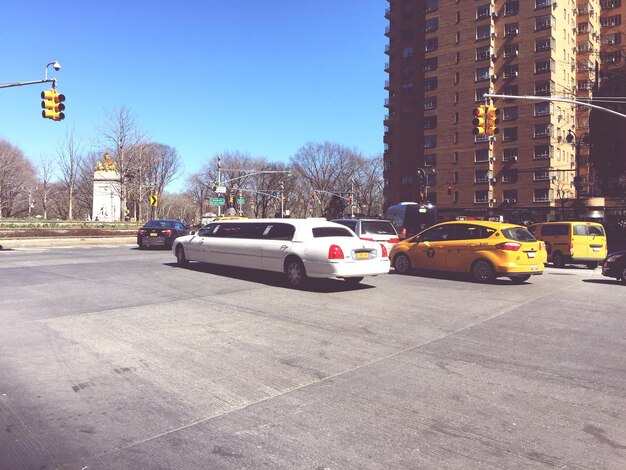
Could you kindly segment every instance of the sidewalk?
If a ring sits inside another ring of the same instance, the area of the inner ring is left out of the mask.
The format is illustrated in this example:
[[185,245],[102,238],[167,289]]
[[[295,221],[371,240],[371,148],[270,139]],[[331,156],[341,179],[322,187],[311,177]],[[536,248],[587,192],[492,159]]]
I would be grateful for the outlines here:
[[136,236],[122,236],[120,237],[65,237],[43,238],[28,238],[0,239],[0,250],[7,250],[25,248],[44,248],[70,246],[81,246],[110,245],[115,246],[136,244]]

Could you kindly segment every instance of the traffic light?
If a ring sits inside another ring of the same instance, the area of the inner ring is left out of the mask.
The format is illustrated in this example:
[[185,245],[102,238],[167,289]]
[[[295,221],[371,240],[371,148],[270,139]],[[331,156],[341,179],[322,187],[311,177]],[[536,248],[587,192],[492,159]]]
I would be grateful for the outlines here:
[[474,127],[472,133],[479,136],[485,135],[487,131],[486,128],[486,114],[488,107],[486,106],[481,106],[474,108],[473,113],[474,119],[473,117],[472,123]]
[[61,111],[65,110],[64,100],[65,102],[65,96],[61,94],[54,88],[46,91],[42,91],[40,95],[42,99],[41,106],[43,108],[42,115],[43,118],[51,119],[59,122],[65,118],[65,114]]
[[497,126],[501,120],[497,117],[500,113],[500,109],[497,108],[491,105],[486,107],[486,132],[488,136],[493,136],[499,133],[499,129]]

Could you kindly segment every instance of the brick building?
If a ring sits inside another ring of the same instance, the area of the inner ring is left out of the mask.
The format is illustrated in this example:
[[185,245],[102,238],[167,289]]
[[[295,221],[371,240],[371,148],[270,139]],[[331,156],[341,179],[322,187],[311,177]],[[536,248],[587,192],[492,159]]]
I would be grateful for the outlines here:
[[602,51],[621,40],[621,0],[595,0],[579,3],[573,0],[390,0],[385,15],[389,22],[385,34],[389,39],[385,69],[388,74],[384,142],[384,186],[385,206],[402,201],[417,201],[421,194],[439,207],[440,217],[503,215],[510,220],[553,218],[570,209],[578,188],[580,197],[592,192],[593,180],[589,156],[591,135],[589,108],[563,102],[494,98],[493,103],[500,111],[499,133],[493,139],[472,135],[472,109],[484,103],[483,93],[522,96],[549,96],[580,100],[591,97],[597,88],[602,70]]

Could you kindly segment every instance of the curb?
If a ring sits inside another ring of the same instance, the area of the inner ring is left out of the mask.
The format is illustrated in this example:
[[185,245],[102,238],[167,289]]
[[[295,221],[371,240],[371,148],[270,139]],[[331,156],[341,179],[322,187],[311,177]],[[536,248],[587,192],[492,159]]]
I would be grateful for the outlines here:
[[38,238],[8,239],[0,239],[0,250],[7,250],[25,248],[47,248],[51,247],[84,246],[107,245],[116,246],[132,244],[136,244],[136,236],[127,236],[123,237],[76,237]]

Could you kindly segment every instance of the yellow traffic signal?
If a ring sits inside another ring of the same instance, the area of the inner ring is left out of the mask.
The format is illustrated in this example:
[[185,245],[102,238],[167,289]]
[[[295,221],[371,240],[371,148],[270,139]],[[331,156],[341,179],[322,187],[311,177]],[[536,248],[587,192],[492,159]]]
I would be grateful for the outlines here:
[[497,126],[500,122],[498,116],[501,110],[491,105],[487,106],[486,119],[486,132],[488,136],[493,136],[499,133],[499,129]]
[[487,106],[481,106],[474,108],[473,113],[474,119],[473,117],[472,123],[474,127],[472,133],[479,136],[486,134],[486,112],[488,108]]
[[41,107],[43,108],[42,115],[43,118],[51,119],[56,121],[60,121],[64,119],[66,115],[61,111],[65,110],[64,100],[65,102],[65,96],[61,94],[54,88],[41,92],[41,97],[43,100],[41,103]]

